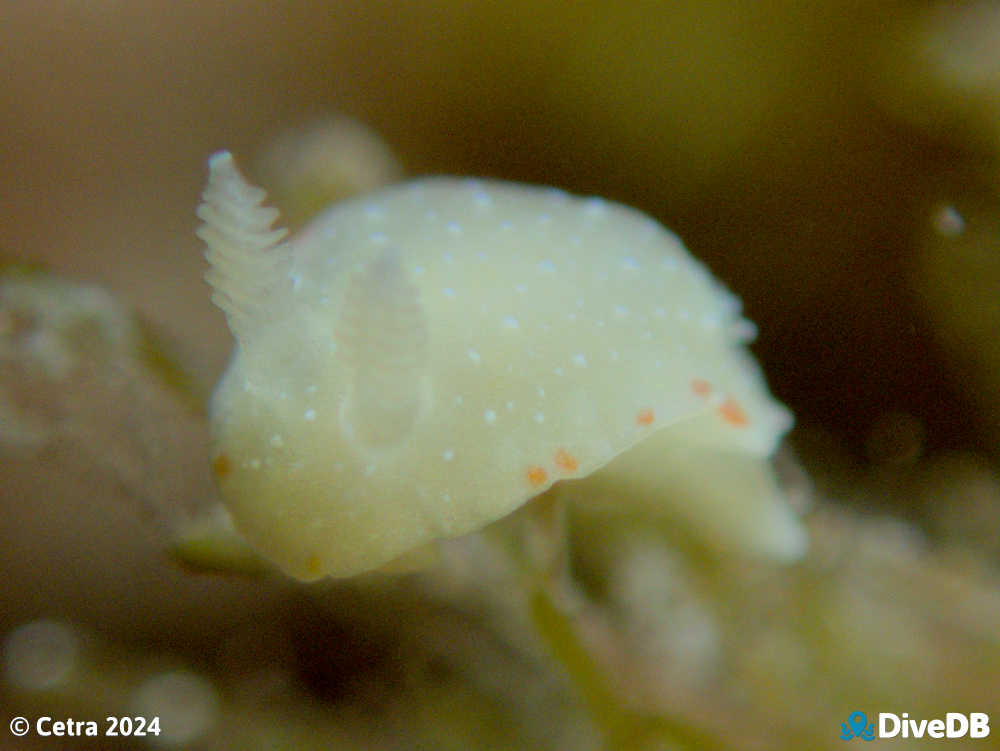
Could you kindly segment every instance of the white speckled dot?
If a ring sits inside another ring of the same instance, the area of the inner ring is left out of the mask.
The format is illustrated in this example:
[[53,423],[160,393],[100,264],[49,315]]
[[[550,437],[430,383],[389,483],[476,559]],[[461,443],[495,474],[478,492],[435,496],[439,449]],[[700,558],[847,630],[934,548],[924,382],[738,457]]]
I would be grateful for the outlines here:
[[449,221],[446,225],[446,229],[449,234],[458,236],[462,234],[462,228],[460,224],[454,221]]
[[756,325],[750,321],[745,319],[740,319],[732,324],[731,330],[731,334],[737,341],[746,343],[754,341],[758,335],[758,331]]
[[623,261],[622,265],[624,269],[629,270],[638,270],[640,267],[638,262],[635,258],[631,257],[626,257]]
[[539,262],[537,265],[538,270],[543,273],[554,273],[556,269],[554,263],[550,260],[546,259]]
[[514,409],[515,403],[512,401],[507,401],[505,406],[506,406],[507,411],[511,411]]
[[520,283],[515,286],[515,291],[521,294],[526,293],[528,289],[526,285],[522,283]]
[[451,461],[455,459],[455,454],[453,450],[449,448],[444,450],[442,454],[442,458],[446,461]]
[[464,403],[464,399],[461,395],[457,395],[454,400],[454,402],[456,406],[460,406]]
[[315,409],[309,409],[305,411],[303,416],[305,420],[311,422],[317,420],[317,414]]
[[572,360],[573,364],[577,367],[587,367],[587,362],[586,357],[582,353],[578,353],[573,355]]
[[481,356],[477,350],[471,348],[467,350],[467,355],[471,361],[478,364],[481,360]]
[[314,384],[309,384],[305,389],[305,393],[311,395],[316,393],[317,391],[317,386]]
[[543,412],[536,412],[533,417],[534,421],[539,424],[543,424],[545,420],[545,416]]
[[722,307],[727,315],[736,316],[740,315],[742,311],[742,301],[734,295],[730,294],[726,294],[722,299]]
[[512,315],[508,315],[503,318],[502,322],[504,327],[510,329],[516,329],[520,326],[517,318]]
[[456,297],[456,293],[454,289],[449,287],[447,287],[442,289],[442,293],[445,297],[452,298]]
[[938,207],[932,217],[932,223],[936,232],[942,236],[947,237],[955,237],[960,235],[964,232],[966,224],[964,219],[954,206],[948,205]]
[[628,315],[629,311],[627,307],[620,304],[614,305],[614,310],[617,315],[623,317]]
[[382,245],[388,242],[388,236],[383,232],[378,231],[376,232],[372,232],[369,236],[369,240],[374,244],[378,245]]
[[487,409],[484,413],[484,421],[488,424],[492,424],[496,422],[497,416],[496,412],[491,409]]

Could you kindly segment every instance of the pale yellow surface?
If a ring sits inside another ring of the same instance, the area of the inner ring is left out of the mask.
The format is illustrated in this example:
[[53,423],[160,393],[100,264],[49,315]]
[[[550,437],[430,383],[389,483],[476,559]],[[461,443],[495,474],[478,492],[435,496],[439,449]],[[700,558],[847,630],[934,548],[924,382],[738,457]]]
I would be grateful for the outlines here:
[[[559,480],[586,477],[635,445],[664,430],[654,445],[683,447],[704,483],[686,483],[671,501],[692,518],[706,517],[709,530],[752,549],[792,557],[804,549],[802,532],[774,483],[766,460],[792,422],[789,413],[770,396],[757,367],[743,347],[753,328],[739,316],[739,305],[662,225],[636,211],[598,199],[581,199],[557,190],[469,179],[421,179],[334,206],[291,241],[273,248],[272,214],[256,206],[263,196],[243,184],[227,155],[218,155],[202,209],[218,300],[238,337],[238,347],[212,401],[216,475],[236,525],[259,550],[295,577],[346,576],[374,568],[436,538],[461,535],[502,517]],[[618,504],[666,505],[681,465],[655,453],[623,466],[641,481],[620,483]],[[749,471],[730,471],[732,455]]]

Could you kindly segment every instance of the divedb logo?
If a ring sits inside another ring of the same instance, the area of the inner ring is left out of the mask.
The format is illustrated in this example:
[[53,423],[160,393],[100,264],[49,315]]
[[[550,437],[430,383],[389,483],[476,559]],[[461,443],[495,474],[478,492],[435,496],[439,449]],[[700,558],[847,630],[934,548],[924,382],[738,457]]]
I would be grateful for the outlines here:
[[946,739],[964,738],[981,739],[990,736],[989,717],[986,713],[973,712],[968,714],[952,712],[947,713],[944,718],[924,719],[912,719],[906,711],[898,715],[893,713],[879,713],[877,723],[869,723],[865,712],[855,711],[850,714],[846,723],[841,723],[841,739],[846,741],[859,738],[865,741],[873,741],[876,737],[885,739],[896,738],[917,738]]

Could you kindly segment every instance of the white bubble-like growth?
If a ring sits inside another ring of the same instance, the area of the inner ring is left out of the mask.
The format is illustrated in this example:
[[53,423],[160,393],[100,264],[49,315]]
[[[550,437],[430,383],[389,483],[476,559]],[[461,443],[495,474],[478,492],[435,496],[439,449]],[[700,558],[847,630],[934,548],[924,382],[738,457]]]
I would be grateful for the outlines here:
[[41,691],[58,688],[68,681],[76,668],[80,654],[79,639],[71,626],[58,621],[48,620],[36,620],[22,625],[11,632],[6,638],[3,648],[4,676],[10,684],[22,690]]
[[139,717],[159,719],[159,735],[148,735],[148,740],[154,745],[164,747],[186,747],[200,740],[212,727],[218,717],[219,693],[206,677],[187,670],[171,670],[151,676],[139,686],[131,702],[132,711]]

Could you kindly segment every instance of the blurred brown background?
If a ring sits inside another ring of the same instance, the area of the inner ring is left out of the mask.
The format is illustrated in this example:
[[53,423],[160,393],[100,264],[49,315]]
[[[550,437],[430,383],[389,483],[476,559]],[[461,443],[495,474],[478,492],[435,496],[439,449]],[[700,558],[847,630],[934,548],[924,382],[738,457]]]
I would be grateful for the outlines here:
[[[874,570],[909,571],[912,600],[888,626],[873,619],[871,653],[859,649],[837,678],[834,662],[857,642],[847,628],[820,626],[837,647],[809,634],[802,642],[832,663],[819,670],[809,661],[783,685],[790,696],[842,717],[861,689],[830,702],[831,686],[849,685],[868,664],[884,684],[911,675],[933,699],[939,685],[959,686],[984,649],[969,635],[960,606],[937,609],[927,592],[955,591],[984,643],[995,645],[995,569],[1000,521],[1000,203],[1000,3],[913,0],[691,0],[632,3],[475,0],[405,1],[10,0],[0,3],[0,262],[27,262],[106,287],[165,333],[165,346],[206,393],[224,366],[231,342],[221,314],[210,302],[195,214],[210,152],[228,147],[256,180],[268,181],[257,160],[283,129],[332,113],[354,116],[383,136],[409,173],[473,174],[544,183],[631,203],[661,219],[742,298],[761,333],[755,348],[775,392],[800,419],[792,439],[825,500],[897,513],[980,557],[988,573],[980,590],[950,572],[934,580],[921,542],[876,525],[863,534],[817,514],[813,520],[818,556],[804,572],[802,592],[872,580]],[[205,462],[205,422],[141,379],[108,387],[101,362],[86,378],[8,389],[31,405],[58,406],[66,424],[85,427],[39,447],[0,444],[0,518],[0,629],[40,616],[63,617],[149,650],[163,644],[198,661],[243,634],[239,659],[255,658],[289,608],[282,584],[191,577],[164,558],[162,524],[172,505],[201,505],[215,498]],[[329,681],[358,677],[371,644],[387,634],[394,650],[396,601],[352,624],[334,607],[350,637]],[[913,668],[942,633],[967,653],[951,674]],[[900,631],[927,618],[928,627],[890,670],[878,661]],[[861,549],[857,575],[841,570],[855,542]],[[987,697],[988,664],[970,694]],[[954,612],[959,625],[950,631],[933,618]],[[833,597],[825,605],[832,614],[855,613]],[[801,714],[815,733],[836,725]],[[761,657],[760,680],[782,673]],[[286,646],[299,650],[301,624],[295,624]],[[434,642],[426,616],[416,642]],[[384,634],[357,636],[381,617]],[[413,706],[404,696],[396,710],[408,721]],[[729,613],[740,634],[751,615]],[[794,597],[783,628],[799,622]],[[20,372],[0,357],[1,376]],[[752,705],[743,722],[761,724]],[[707,682],[706,707],[719,692]],[[432,659],[449,660],[448,643]],[[891,607],[879,590],[871,600]]]

